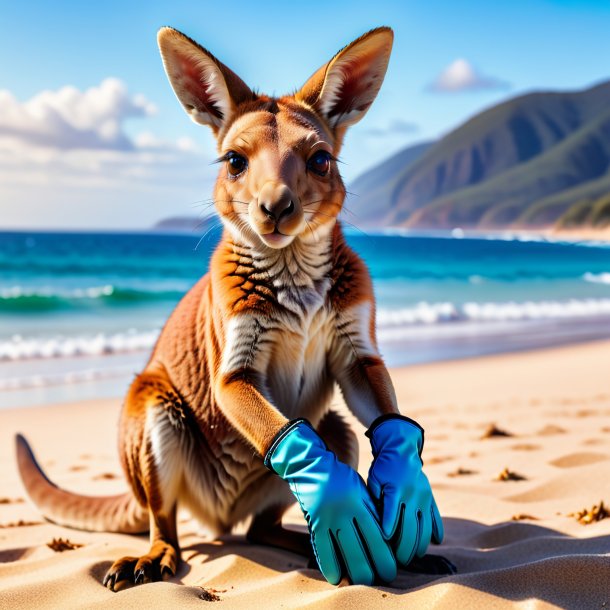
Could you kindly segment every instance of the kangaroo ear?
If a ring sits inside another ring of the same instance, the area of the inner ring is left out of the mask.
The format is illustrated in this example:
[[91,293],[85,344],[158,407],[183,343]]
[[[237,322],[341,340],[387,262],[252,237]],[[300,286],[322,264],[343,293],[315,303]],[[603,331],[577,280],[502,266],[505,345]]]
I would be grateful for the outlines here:
[[380,27],[369,32],[357,39],[337,53],[328,64],[322,67],[310,78],[296,95],[297,99],[304,101],[315,108],[328,122],[331,128],[346,127],[359,121],[365,114],[377,95],[386,73],[393,42],[393,31],[387,27]]
[[240,78],[205,49],[180,32],[170,27],[164,27],[159,30],[157,39],[167,76],[177,97],[194,122],[210,126],[216,132],[229,121],[236,107],[240,102],[253,99],[255,95]]

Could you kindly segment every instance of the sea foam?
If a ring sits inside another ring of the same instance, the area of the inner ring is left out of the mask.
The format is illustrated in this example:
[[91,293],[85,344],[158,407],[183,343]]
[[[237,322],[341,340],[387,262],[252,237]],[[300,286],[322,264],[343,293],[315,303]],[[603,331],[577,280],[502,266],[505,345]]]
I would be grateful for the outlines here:
[[602,284],[610,284],[610,272],[604,272],[596,274],[595,273],[587,272],[582,276],[585,281],[593,283]]
[[[428,303],[424,302],[400,309],[390,309],[382,308],[377,311],[377,325],[380,330],[402,329],[419,327],[438,328],[454,325],[467,322],[482,325],[501,322],[592,318],[610,316],[610,298],[604,299],[575,299],[564,301],[493,302],[455,304],[451,302]],[[0,340],[0,361],[12,361],[117,354],[151,350],[159,335],[160,329],[141,331],[132,329],[126,332],[106,333],[100,332],[88,335],[43,337],[26,337],[16,334],[6,340]]]
[[76,336],[72,337],[60,336],[48,338],[24,337],[20,335],[13,335],[10,339],[0,341],[0,361],[10,361],[85,356],[97,356],[107,354],[127,353],[151,349],[159,335],[159,329],[143,332],[131,331],[123,333],[114,333],[110,334],[100,333],[93,335]]
[[377,314],[377,322],[380,327],[439,324],[463,321],[473,321],[477,322],[498,321],[577,318],[610,315],[610,298],[606,299],[573,299],[565,301],[491,302],[469,302],[458,305],[449,302],[433,303],[421,302],[414,306],[394,310],[380,309]]

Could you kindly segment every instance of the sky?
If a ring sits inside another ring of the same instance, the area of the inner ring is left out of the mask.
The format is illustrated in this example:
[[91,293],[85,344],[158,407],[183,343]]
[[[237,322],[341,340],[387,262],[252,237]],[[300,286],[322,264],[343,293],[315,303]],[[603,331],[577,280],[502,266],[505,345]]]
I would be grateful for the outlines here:
[[0,45],[0,229],[145,229],[166,216],[197,216],[210,196],[218,168],[209,164],[216,156],[215,144],[208,129],[191,122],[175,98],[163,70],[156,43],[156,30],[163,25],[173,25],[207,48],[252,87],[274,95],[293,91],[342,47],[372,27],[389,24],[395,31],[395,45],[384,85],[367,116],[349,131],[341,156],[346,183],[407,145],[443,136],[471,116],[503,100],[533,90],[577,90],[610,78],[610,0],[485,0],[387,0],[307,2],[207,2],[109,0],[97,3],[31,0],[25,4],[0,0],[2,28]]

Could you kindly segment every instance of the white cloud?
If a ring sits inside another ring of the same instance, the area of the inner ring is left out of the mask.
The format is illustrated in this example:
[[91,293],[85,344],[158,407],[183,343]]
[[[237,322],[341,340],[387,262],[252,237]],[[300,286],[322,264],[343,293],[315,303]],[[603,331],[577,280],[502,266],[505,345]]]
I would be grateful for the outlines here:
[[499,89],[504,89],[508,87],[508,83],[494,77],[487,76],[482,74],[475,69],[472,64],[465,59],[459,58],[454,61],[445,68],[428,87],[429,90],[442,93],[451,93],[465,91]]
[[56,91],[43,91],[22,103],[8,91],[0,89],[0,225],[6,227],[71,227],[110,228],[147,227],[164,215],[192,213],[189,202],[210,195],[216,168],[210,168],[208,158],[202,155],[191,138],[181,137],[169,142],[146,130],[131,139],[124,128],[125,121],[134,118],[145,120],[157,111],[155,106],[142,95],[132,95],[119,79],[108,78],[95,87],[82,91],[73,87],[64,87]]
[[174,141],[173,142],[156,136],[150,132],[142,132],[133,139],[136,147],[143,149],[176,150],[186,152],[197,152],[198,148],[193,139],[188,137],[181,137]]
[[133,144],[123,131],[123,124],[126,119],[153,115],[157,108],[142,95],[130,96],[125,85],[119,79],[107,78],[97,86],[81,91],[74,87],[66,86],[56,91],[42,91],[26,102],[19,102],[8,90],[0,90],[0,136],[11,136],[29,144],[62,149],[104,149],[127,150],[133,148]]
[[364,134],[375,137],[399,136],[416,133],[419,129],[417,124],[401,119],[393,119],[386,125],[382,127],[370,127],[364,130]]

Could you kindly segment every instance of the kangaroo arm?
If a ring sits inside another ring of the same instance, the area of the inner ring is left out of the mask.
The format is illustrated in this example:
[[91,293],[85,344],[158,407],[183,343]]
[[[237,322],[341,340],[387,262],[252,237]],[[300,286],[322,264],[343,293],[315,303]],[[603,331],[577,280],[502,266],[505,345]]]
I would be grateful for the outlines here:
[[288,419],[279,412],[263,395],[257,387],[256,379],[258,375],[251,370],[241,369],[225,374],[221,378],[217,387],[217,400],[222,411],[230,422],[254,447],[261,456],[265,455],[277,433],[288,423]]
[[267,399],[264,375],[269,359],[269,349],[274,328],[265,318],[250,314],[242,314],[229,319],[219,376],[215,387],[217,404],[232,425],[250,442],[260,455],[264,456],[278,432],[288,423],[288,419]]
[[373,303],[364,302],[338,314],[337,332],[333,342],[330,357],[330,365],[333,375],[338,383],[348,407],[367,429],[376,418],[384,414],[399,413],[395,392],[390,376],[377,348],[373,322],[371,318],[373,314]]

